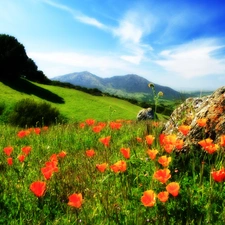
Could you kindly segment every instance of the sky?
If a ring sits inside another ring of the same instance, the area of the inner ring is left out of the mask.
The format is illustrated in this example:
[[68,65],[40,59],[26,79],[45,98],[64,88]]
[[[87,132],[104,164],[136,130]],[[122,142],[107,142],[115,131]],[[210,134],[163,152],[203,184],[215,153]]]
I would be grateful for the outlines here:
[[0,34],[7,34],[15,37],[25,48],[28,57],[32,58],[38,67],[49,78],[76,72],[88,71],[100,77],[109,77],[130,74],[137,74],[156,84],[167,86],[179,91],[198,90],[214,90],[225,85],[225,0],[219,0],[62,0],[0,0]]

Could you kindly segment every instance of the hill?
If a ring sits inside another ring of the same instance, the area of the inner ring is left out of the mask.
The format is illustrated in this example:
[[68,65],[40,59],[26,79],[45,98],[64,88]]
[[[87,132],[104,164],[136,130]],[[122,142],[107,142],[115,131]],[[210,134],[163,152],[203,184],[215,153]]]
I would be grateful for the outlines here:
[[[82,72],[77,72],[55,77],[51,80],[57,80],[63,82],[68,82],[74,85],[82,86],[88,88],[97,88],[103,92],[123,97],[131,98],[135,98],[144,101],[148,100],[152,94],[151,88],[150,90],[147,84],[152,83],[146,79],[140,76],[134,74],[130,74],[122,76],[114,76],[110,78],[101,78],[89,72],[86,71]],[[181,93],[178,92],[169,87],[163,86],[154,83],[156,92],[162,91],[164,94],[164,98],[172,100],[181,98]]]
[[[62,114],[66,117],[69,118],[69,122],[83,121],[88,118],[92,118],[103,121],[121,119],[135,119],[138,112],[141,108],[126,101],[119,99],[107,96],[94,96],[84,92],[73,89],[41,84],[25,80],[18,84],[13,87],[13,88],[4,84],[0,82],[0,120],[1,122],[3,116],[8,114],[16,102],[22,99],[29,98],[33,99],[37,101],[45,101],[49,103],[53,106],[59,109]],[[25,84],[28,91],[22,91]],[[53,96],[50,99],[49,96]],[[1,109],[4,109],[2,113]]]

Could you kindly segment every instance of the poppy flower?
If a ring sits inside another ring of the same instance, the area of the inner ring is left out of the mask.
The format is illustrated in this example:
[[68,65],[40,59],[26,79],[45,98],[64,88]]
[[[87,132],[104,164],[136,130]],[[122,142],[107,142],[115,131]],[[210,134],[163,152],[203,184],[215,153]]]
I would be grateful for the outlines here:
[[155,159],[157,154],[158,154],[158,150],[152,149],[153,150],[148,149],[147,152],[148,156],[153,160]]
[[167,191],[163,191],[159,193],[158,194],[157,196],[158,198],[161,202],[166,202],[167,201],[169,197],[169,193]]
[[93,119],[86,119],[85,121],[88,126],[93,126],[95,124],[95,120]]
[[138,137],[136,137],[137,142],[140,142],[138,143],[142,142],[142,138]]
[[92,149],[86,151],[86,156],[89,157],[93,157],[95,155],[95,151]]
[[50,157],[50,161],[53,162],[53,161],[58,162],[58,155],[56,154],[52,154]]
[[113,170],[113,172],[117,173],[120,172],[125,172],[126,170],[126,162],[122,160],[119,161],[109,167]]
[[169,183],[166,187],[166,190],[172,195],[175,197],[179,194],[180,187],[179,183],[175,182],[173,182]]
[[58,157],[63,158],[68,154],[64,151],[60,151],[62,152],[58,153]]
[[154,206],[156,201],[155,194],[153,190],[148,190],[144,192],[142,198],[141,196],[141,201],[144,206],[146,207],[150,207]]
[[93,132],[98,133],[103,129],[103,127],[98,125],[96,126],[95,126],[92,128]]
[[109,144],[111,137],[109,136],[101,138],[99,140],[105,147],[109,147]]
[[155,138],[153,135],[147,135],[145,138],[148,145],[151,145],[153,142]]
[[121,148],[120,151],[126,159],[129,159],[130,157],[130,148]]
[[96,167],[99,171],[103,173],[103,171],[104,173],[108,165],[107,163],[103,163],[101,164],[97,164]]
[[162,183],[166,183],[168,180],[169,179],[171,178],[170,170],[166,168],[167,169],[161,169],[157,171],[153,174],[153,177],[158,180],[158,181]]
[[49,161],[45,163],[45,167],[48,167],[52,169],[54,173],[55,172],[58,172],[58,166],[57,168],[58,161]]
[[173,151],[174,147],[174,145],[170,144],[165,144],[163,147],[165,151],[169,154]]
[[24,162],[26,156],[24,155],[20,155],[17,157],[20,162]]
[[175,143],[175,147],[177,150],[181,150],[183,148],[183,144],[184,144],[183,140],[179,139],[177,139]]
[[214,181],[218,182],[222,182],[225,181],[225,169],[223,168],[219,169],[221,170],[211,172],[212,176]]
[[119,130],[121,128],[122,124],[123,123],[115,122],[110,122],[110,128],[114,130]]
[[42,129],[43,131],[47,131],[48,130],[48,126],[43,126]]
[[200,118],[202,119],[198,119],[197,122],[198,126],[203,127],[207,126],[206,125],[207,119],[205,118]]
[[34,128],[34,130],[35,134],[39,135],[41,131],[42,130],[38,127],[36,128]]
[[13,160],[10,156],[10,158],[7,158],[7,161],[8,165],[11,165],[9,166],[13,165]]
[[83,123],[85,122],[81,123],[80,122],[79,127],[83,129],[85,127],[85,123]]
[[77,194],[75,193],[73,194],[68,197],[69,199],[68,205],[76,208],[80,208],[82,204],[83,198],[82,199],[82,195],[81,193]]
[[8,156],[10,156],[13,150],[13,147],[9,146],[7,147],[6,147],[3,149],[4,153]]
[[164,167],[168,167],[171,161],[171,157],[163,156],[161,156],[161,158],[160,156],[158,160],[159,164],[160,164]]
[[166,144],[170,145],[173,145],[174,146],[176,142],[177,138],[178,137],[174,134],[169,134],[171,135],[162,135],[161,138],[161,144],[164,145],[168,145]]
[[49,166],[41,168],[41,171],[44,176],[46,180],[49,180],[51,177],[54,171],[54,168]]
[[223,147],[225,146],[225,135],[221,135],[220,140],[220,146]]
[[30,190],[38,197],[44,196],[43,195],[46,189],[46,182],[38,181],[34,182],[30,185]]
[[186,125],[182,125],[178,127],[178,129],[182,134],[186,136],[189,132],[191,128],[191,126]]
[[19,138],[22,138],[30,134],[30,131],[28,130],[22,130],[18,132],[17,135]]
[[214,144],[212,139],[209,138],[202,140],[197,143],[206,151],[210,154],[212,154],[220,147],[216,144]]
[[102,127],[103,129],[106,125],[106,123],[104,122],[98,122],[98,124],[97,125]]
[[26,155],[28,155],[32,148],[33,147],[27,146],[23,147],[22,148],[22,152]]

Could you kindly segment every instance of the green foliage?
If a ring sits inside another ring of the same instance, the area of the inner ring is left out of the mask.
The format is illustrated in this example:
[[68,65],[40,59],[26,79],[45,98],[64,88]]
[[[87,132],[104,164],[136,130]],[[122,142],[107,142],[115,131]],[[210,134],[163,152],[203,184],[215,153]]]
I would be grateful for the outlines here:
[[59,110],[51,106],[51,104],[45,102],[39,103],[31,99],[23,99],[21,100],[15,104],[15,106],[13,110],[9,116],[9,123],[15,126],[25,127],[26,126],[31,127],[39,125],[37,124],[46,125],[50,125],[55,123],[58,117],[58,121],[59,121],[63,118],[61,118]]

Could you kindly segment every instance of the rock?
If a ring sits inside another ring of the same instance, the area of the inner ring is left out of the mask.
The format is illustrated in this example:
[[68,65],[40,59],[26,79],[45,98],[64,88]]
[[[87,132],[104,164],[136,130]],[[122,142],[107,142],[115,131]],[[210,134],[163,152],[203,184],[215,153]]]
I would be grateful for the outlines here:
[[137,120],[149,120],[154,119],[154,113],[152,109],[153,108],[146,108],[148,109],[143,109],[138,112],[137,116]]
[[[217,144],[220,140],[220,136],[225,133],[225,85],[215,91],[213,94],[200,98],[189,98],[182,104],[178,108],[174,110],[164,128],[162,133],[169,134],[177,134],[177,137],[185,141],[185,143],[191,143],[197,145],[199,141],[207,138],[211,138]],[[191,126],[191,129],[187,135],[185,136],[178,131],[178,127],[181,125],[187,125]],[[207,119],[206,127],[201,127],[197,124],[197,120],[203,118]],[[187,149],[187,144],[183,147]]]

